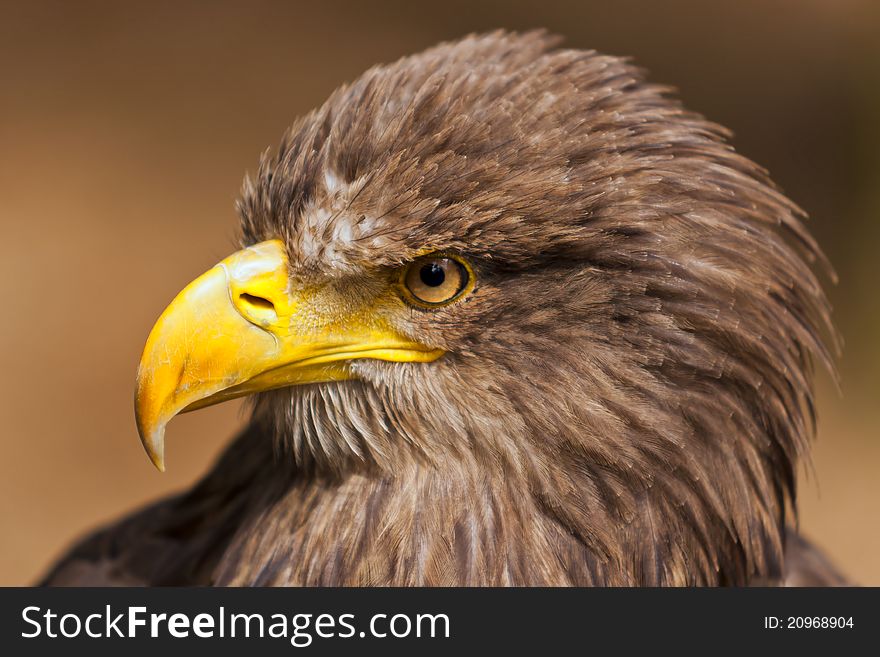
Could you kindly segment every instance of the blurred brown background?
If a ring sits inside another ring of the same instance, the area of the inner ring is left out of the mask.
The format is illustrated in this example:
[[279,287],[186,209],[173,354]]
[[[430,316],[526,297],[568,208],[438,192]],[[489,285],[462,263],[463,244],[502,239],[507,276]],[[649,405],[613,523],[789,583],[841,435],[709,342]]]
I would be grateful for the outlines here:
[[457,0],[375,3],[331,2],[27,2],[0,2],[0,438],[0,585],[28,584],[81,531],[194,481],[242,421],[240,406],[231,403],[176,419],[169,431],[168,474],[157,474],[143,453],[133,423],[132,396],[135,367],[151,324],[178,289],[233,249],[237,226],[232,204],[243,173],[297,115],[320,103],[333,88],[370,66],[474,30],[544,26],[565,36],[567,45],[632,56],[659,81],[676,85],[688,105],[735,130],[737,148],[769,169],[778,183],[812,215],[811,227],[839,270],[840,284],[831,293],[845,341],[842,396],[820,376],[820,427],[813,472],[803,477],[800,524],[860,583],[880,585],[880,220],[880,4],[873,0],[703,1],[474,2]]

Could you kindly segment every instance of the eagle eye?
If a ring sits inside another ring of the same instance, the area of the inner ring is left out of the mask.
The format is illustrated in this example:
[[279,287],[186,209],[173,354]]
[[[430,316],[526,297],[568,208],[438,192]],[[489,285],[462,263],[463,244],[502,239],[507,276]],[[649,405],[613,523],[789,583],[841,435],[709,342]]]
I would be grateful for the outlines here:
[[473,277],[470,269],[463,260],[456,257],[441,255],[431,255],[417,259],[404,268],[402,279],[405,298],[419,307],[435,307],[445,305],[461,297],[471,286]]

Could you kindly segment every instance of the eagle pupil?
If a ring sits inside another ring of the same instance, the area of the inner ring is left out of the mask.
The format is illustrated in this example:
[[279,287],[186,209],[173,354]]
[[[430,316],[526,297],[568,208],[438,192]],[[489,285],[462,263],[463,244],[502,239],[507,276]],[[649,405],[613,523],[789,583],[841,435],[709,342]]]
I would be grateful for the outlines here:
[[445,273],[443,267],[436,263],[428,263],[423,266],[420,271],[420,277],[422,282],[429,287],[437,287],[443,284],[445,280]]

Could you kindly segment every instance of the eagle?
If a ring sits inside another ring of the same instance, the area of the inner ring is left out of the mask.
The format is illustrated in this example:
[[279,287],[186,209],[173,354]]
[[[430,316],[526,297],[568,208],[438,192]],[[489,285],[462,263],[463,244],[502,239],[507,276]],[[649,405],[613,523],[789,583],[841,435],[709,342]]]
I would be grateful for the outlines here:
[[144,509],[90,535],[59,561],[42,582],[49,585],[653,586],[842,584],[844,580],[831,563],[796,531],[796,469],[807,459],[815,428],[814,364],[833,369],[840,345],[820,278],[834,282],[833,270],[803,223],[804,213],[770,181],[767,172],[729,146],[729,131],[684,108],[670,88],[653,84],[626,59],[563,47],[547,32],[475,34],[375,68],[336,90],[322,106],[297,120],[244,183],[239,201],[241,249],[183,288],[152,328],[137,373],[134,414],[143,445],[156,467],[165,469],[165,426],[177,414],[245,395],[252,399],[252,421],[194,488]]

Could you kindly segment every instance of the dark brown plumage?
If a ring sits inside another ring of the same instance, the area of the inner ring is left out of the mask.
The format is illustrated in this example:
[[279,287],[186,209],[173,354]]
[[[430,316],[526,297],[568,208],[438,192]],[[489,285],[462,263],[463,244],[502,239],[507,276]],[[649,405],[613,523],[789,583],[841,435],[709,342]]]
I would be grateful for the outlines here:
[[810,266],[831,270],[800,221],[801,211],[774,187],[764,171],[726,145],[727,131],[685,110],[623,59],[555,47],[556,40],[541,33],[469,37],[367,72],[292,127],[277,153],[263,157],[257,176],[246,181],[239,206],[245,244],[282,237],[295,279],[350,295],[369,295],[384,273],[428,251],[460,253],[474,266],[477,287],[461,302],[430,311],[411,308],[389,317],[401,332],[447,353],[430,364],[354,360],[356,380],[291,387],[258,395],[253,423],[200,484],[182,496],[159,503],[84,541],[51,572],[46,583],[455,585],[738,585],[787,582],[840,583],[839,575],[807,544],[786,530],[786,505],[794,505],[796,465],[806,456],[814,427],[812,360],[831,366],[836,343],[827,300]]

